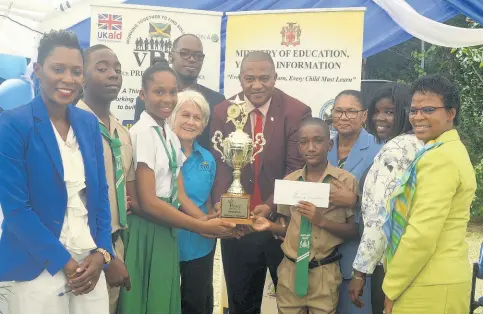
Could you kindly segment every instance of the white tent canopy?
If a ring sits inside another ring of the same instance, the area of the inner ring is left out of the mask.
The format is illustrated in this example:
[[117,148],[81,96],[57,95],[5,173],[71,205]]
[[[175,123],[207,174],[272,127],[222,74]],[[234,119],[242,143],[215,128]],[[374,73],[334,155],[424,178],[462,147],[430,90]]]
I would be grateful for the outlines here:
[[124,0],[104,0],[100,1],[86,0],[10,0],[0,0],[0,53],[30,57],[35,57],[36,53],[36,49],[42,33],[51,29],[66,29],[90,17],[90,4],[107,4],[120,3]]
[[[90,17],[90,4],[113,4],[125,2],[122,0],[0,0],[0,54],[6,54],[17,55],[35,58],[38,42],[42,33],[54,29],[66,29]],[[470,46],[482,44],[483,30],[458,28],[443,24],[424,17],[417,12],[406,2],[410,0],[372,0],[378,5],[403,29],[410,34],[429,43],[451,47],[457,47]]]

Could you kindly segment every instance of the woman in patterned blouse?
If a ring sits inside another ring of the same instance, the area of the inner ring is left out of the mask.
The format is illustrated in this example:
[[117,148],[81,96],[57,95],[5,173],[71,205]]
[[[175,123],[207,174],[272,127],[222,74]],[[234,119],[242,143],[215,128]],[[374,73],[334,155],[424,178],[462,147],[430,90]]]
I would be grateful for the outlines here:
[[367,273],[372,275],[371,291],[373,313],[382,313],[383,309],[384,295],[381,287],[384,276],[383,267],[380,263],[387,242],[382,227],[386,217],[386,204],[398,178],[404,173],[413,160],[416,152],[422,147],[423,143],[412,134],[407,112],[411,102],[411,96],[409,88],[403,84],[389,83],[377,90],[368,108],[368,131],[385,144],[375,158],[373,164],[366,175],[362,176],[360,184],[363,188],[362,196],[361,211],[364,222],[364,230],[355,260],[353,264],[354,275],[349,288],[350,300],[358,307],[363,307],[360,297],[363,293],[363,289]]

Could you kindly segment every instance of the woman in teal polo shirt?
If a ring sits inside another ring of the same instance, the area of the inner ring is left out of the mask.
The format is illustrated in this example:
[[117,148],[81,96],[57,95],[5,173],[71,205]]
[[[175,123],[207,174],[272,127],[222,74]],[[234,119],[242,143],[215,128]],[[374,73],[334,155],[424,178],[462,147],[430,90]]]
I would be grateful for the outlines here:
[[[184,185],[187,195],[201,210],[207,214],[212,211],[212,203],[210,199],[210,195],[216,172],[216,163],[211,153],[199,145],[196,139],[203,131],[208,123],[210,115],[210,108],[207,102],[201,94],[191,89],[178,93],[178,102],[170,118],[170,125],[180,140],[186,159],[181,170],[184,180]],[[213,263],[215,247],[215,239],[206,238],[198,234],[184,230],[179,230],[178,239],[181,280],[181,306],[183,314],[211,314],[213,310]]]

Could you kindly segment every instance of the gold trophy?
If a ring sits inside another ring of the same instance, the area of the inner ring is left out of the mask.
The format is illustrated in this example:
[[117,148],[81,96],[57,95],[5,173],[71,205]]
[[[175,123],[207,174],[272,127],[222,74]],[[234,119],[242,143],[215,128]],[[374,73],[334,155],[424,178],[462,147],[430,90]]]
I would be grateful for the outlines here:
[[[251,224],[250,213],[250,195],[245,192],[241,183],[241,170],[248,164],[253,162],[257,154],[261,153],[266,142],[262,133],[255,134],[254,141],[248,134],[243,131],[244,127],[247,122],[249,115],[245,102],[240,101],[237,99],[229,107],[227,111],[227,119],[226,123],[232,122],[235,126],[235,131],[231,133],[224,139],[222,139],[222,133],[217,130],[212,138],[214,149],[218,151],[221,155],[222,161],[228,164],[233,170],[233,181],[227,192],[221,196],[221,216],[224,220],[238,224]],[[259,145],[259,149],[254,154],[254,149]]]

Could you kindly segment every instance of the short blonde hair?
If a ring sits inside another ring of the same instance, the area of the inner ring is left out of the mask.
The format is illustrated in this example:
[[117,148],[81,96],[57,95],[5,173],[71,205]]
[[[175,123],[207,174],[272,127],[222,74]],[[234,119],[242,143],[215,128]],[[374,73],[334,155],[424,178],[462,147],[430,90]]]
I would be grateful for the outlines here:
[[173,111],[170,116],[169,121],[170,126],[173,128],[175,127],[176,116],[180,109],[183,104],[187,102],[191,102],[199,107],[201,111],[202,117],[202,131],[208,124],[210,116],[210,107],[208,103],[202,94],[194,90],[185,90],[178,93],[178,101]]

